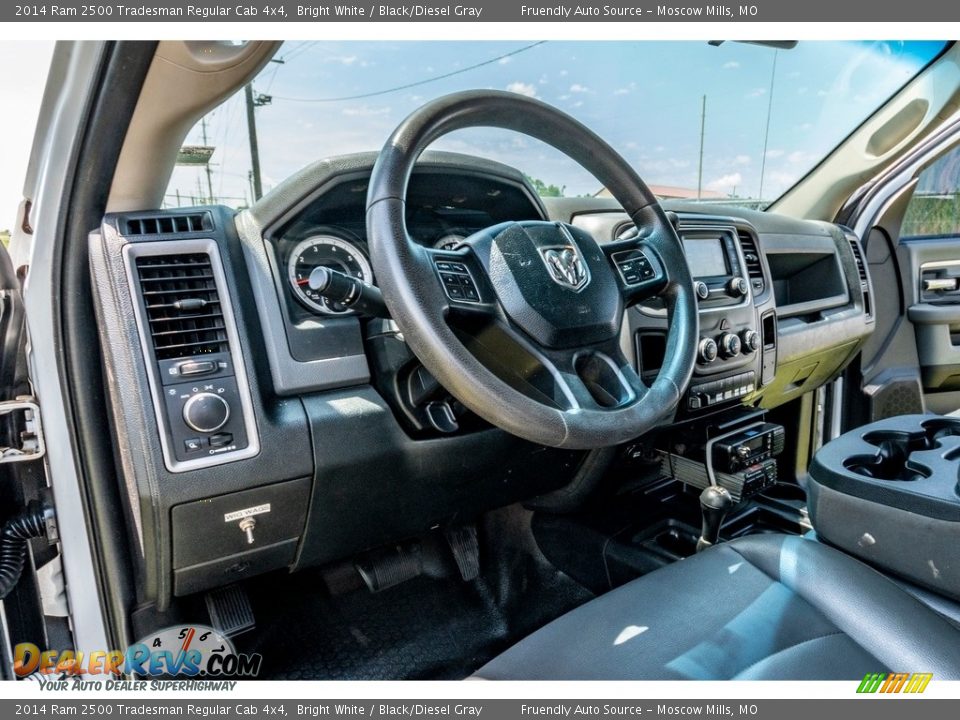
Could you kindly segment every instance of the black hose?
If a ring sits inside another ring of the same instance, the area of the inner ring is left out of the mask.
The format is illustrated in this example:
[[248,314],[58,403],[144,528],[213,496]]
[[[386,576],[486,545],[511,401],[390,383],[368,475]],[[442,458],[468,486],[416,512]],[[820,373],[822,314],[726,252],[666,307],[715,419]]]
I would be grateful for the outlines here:
[[0,532],[0,600],[4,599],[16,585],[22,573],[27,553],[27,541],[32,538],[43,537],[46,533],[46,524],[43,510],[39,508],[31,509],[26,512],[7,521]]

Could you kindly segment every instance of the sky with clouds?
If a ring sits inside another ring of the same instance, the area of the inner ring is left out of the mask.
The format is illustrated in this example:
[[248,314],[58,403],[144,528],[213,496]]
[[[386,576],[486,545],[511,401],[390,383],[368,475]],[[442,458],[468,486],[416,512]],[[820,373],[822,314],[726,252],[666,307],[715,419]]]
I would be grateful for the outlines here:
[[[806,42],[777,54],[771,48],[734,42],[715,47],[703,42],[551,42],[534,45],[514,42],[327,42],[286,44],[276,56],[285,62],[269,64],[254,83],[255,91],[273,96],[272,104],[256,110],[265,191],[312,159],[380,147],[394,126],[423,102],[446,93],[469,88],[497,88],[540,98],[576,116],[614,145],[649,183],[696,188],[703,96],[707,95],[702,186],[727,195],[758,197],[766,141],[763,196],[771,199],[784,192],[938,52],[940,43],[862,42]],[[475,154],[509,163],[549,184],[565,186],[567,195],[594,193],[599,183],[574,163],[540,142],[502,130],[470,129],[442,138],[435,147]],[[208,131],[214,154],[214,193],[235,204],[248,197],[249,154],[242,96],[231,99],[209,117]],[[184,196],[200,194],[196,169],[177,169],[171,185]],[[481,67],[411,88],[387,92],[382,91],[456,72],[481,63]],[[189,141],[200,142],[196,130]]]
[[[788,188],[937,53],[941,43],[863,42],[801,42],[795,49],[776,52],[776,72],[771,81],[775,53],[771,48],[730,42],[715,47],[703,42],[423,42],[287,42],[276,56],[285,62],[268,64],[254,83],[255,91],[273,96],[272,104],[256,109],[265,191],[313,159],[380,147],[392,129],[409,113],[429,99],[458,90],[480,88],[508,90],[539,98],[574,115],[612,143],[649,183],[696,188],[702,95],[707,97],[704,143],[703,186],[725,194],[754,198],[759,192],[765,140],[764,197],[774,198]],[[0,193],[7,207],[15,210],[52,43],[6,43],[0,50],[4,66],[21,68],[0,78],[5,97],[17,98],[17,112],[6,112],[1,130],[7,167]],[[568,196],[598,191],[598,183],[574,163],[540,142],[503,130],[473,129],[448,135],[436,144],[440,148],[470,153],[511,164],[549,184],[565,186]],[[216,147],[212,160],[214,194],[226,204],[239,205],[249,200],[249,156],[243,94],[239,92],[207,117],[208,143]],[[195,168],[177,168],[171,181],[167,204],[174,204],[177,189],[184,204],[205,192],[206,178]],[[202,141],[199,124],[189,135],[187,144]]]

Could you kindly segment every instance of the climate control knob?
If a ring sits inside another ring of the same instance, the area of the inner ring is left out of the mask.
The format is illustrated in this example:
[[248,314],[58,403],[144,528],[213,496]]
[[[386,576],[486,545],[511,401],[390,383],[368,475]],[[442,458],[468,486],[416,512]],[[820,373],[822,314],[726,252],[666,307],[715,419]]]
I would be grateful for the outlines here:
[[726,359],[732,358],[740,354],[741,348],[741,341],[739,337],[732,333],[726,333],[721,336],[719,343],[719,352],[722,357]]
[[718,347],[716,342],[710,338],[702,338],[698,347],[698,354],[700,362],[704,364],[708,364],[714,361],[718,355]]
[[740,339],[745,353],[749,353],[757,351],[760,347],[761,341],[760,335],[757,331],[751,330],[743,330],[740,334]]
[[727,288],[728,294],[734,297],[738,297],[746,295],[748,288],[747,281],[741,277],[734,277],[727,283]]
[[230,416],[230,407],[226,400],[218,395],[211,393],[200,393],[190,397],[183,407],[183,418],[188,427],[198,432],[209,433],[215,432],[225,425]]

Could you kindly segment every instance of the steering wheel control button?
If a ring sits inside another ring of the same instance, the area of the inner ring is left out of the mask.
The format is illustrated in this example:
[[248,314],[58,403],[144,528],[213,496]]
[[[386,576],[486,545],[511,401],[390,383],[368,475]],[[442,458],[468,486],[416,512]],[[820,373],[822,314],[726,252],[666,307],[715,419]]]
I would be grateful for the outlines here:
[[480,296],[478,290],[467,268],[463,263],[446,261],[436,261],[435,263],[448,298],[460,302],[480,303]]
[[708,364],[713,362],[718,357],[718,347],[716,342],[710,338],[702,338],[699,344],[698,351],[699,360],[703,364]]
[[710,292],[709,288],[704,281],[697,281],[694,286],[697,297],[702,300],[705,300],[709,298]]
[[629,286],[636,285],[655,277],[656,273],[649,259],[639,250],[631,250],[615,254],[615,263],[625,284]]
[[221,396],[207,392],[203,392],[190,397],[183,406],[183,418],[188,427],[198,432],[207,433],[215,432],[225,425],[230,416],[230,408],[227,402]]

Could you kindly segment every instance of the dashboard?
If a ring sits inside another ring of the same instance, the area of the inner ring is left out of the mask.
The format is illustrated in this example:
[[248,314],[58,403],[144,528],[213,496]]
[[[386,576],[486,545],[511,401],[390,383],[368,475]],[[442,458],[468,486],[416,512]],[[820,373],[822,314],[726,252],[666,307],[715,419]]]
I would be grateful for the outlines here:
[[[410,537],[430,527],[567,486],[587,456],[584,452],[539,447],[492,427],[470,413],[423,369],[392,320],[366,317],[313,293],[305,281],[320,264],[374,285],[365,226],[366,189],[376,155],[366,152],[313,163],[242,213],[218,206],[108,215],[90,239],[90,258],[112,413],[138,552],[142,599],[164,610],[173,599],[273,570],[305,568],[344,559],[364,549]],[[699,297],[699,361],[677,411],[678,418],[697,417],[740,405],[771,407],[790,401],[837,376],[873,329],[872,286],[858,240],[847,228],[729,207],[664,202],[680,233]],[[511,220],[551,220],[573,223],[603,244],[636,231],[616,202],[599,198],[539,198],[521,172],[502,164],[457,154],[427,152],[412,174],[405,212],[409,234],[423,246],[451,248],[476,230]],[[628,310],[620,342],[644,379],[654,378],[664,360],[668,317],[662,304],[653,299]]]

